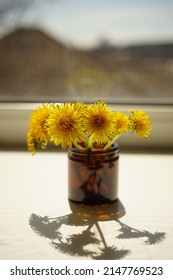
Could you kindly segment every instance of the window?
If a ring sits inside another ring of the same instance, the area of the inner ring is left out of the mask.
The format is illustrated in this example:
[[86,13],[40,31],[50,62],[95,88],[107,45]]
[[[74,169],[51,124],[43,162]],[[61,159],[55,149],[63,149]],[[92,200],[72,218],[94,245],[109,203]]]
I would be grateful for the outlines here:
[[27,122],[32,109],[38,105],[34,103],[49,102],[77,101],[94,102],[100,99],[121,111],[125,111],[135,107],[145,109],[151,116],[153,127],[151,140],[134,142],[126,137],[121,139],[121,145],[128,147],[150,148],[173,149],[173,143],[172,127],[173,117],[173,2],[168,0],[125,1],[111,0],[80,1],[66,0],[57,1],[53,0],[48,1],[26,0],[2,0],[0,4],[0,127],[1,131],[0,138],[0,146],[11,145],[25,145],[25,139],[27,128]]
[[150,104],[173,104],[173,2],[168,0],[138,1],[121,1],[103,0],[89,1],[71,0],[53,1],[10,0],[1,2],[0,7],[1,33],[0,46],[0,102],[38,102],[47,101],[82,100],[90,102],[103,98],[106,102],[127,104],[131,103]]

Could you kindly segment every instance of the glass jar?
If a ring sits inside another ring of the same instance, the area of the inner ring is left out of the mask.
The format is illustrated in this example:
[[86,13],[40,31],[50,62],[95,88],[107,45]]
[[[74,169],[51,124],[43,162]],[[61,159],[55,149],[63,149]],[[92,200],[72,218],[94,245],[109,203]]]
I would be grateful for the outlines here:
[[118,144],[114,144],[110,149],[106,150],[93,150],[95,151],[87,150],[69,149],[68,154],[68,197],[71,201],[88,205],[97,205],[108,204],[114,202],[118,197],[118,171],[119,153],[119,149]]

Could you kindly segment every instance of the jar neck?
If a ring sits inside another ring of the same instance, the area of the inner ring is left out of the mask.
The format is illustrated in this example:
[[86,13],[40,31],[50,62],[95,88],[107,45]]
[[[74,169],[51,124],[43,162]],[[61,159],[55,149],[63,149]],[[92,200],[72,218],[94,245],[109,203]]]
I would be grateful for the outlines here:
[[106,150],[101,149],[99,150],[80,150],[75,148],[71,149],[68,150],[68,158],[72,160],[84,162],[85,161],[89,162],[91,161],[108,162],[113,161],[118,159],[119,155],[119,147],[117,143],[116,143],[112,145],[110,149]]
[[76,148],[69,148],[68,152],[69,151],[73,153],[84,155],[87,154],[85,155],[92,154],[94,155],[101,154],[99,155],[109,153],[115,152],[116,153],[120,152],[119,151],[119,145],[116,143],[114,143],[110,148],[106,150],[102,149],[98,149],[90,150],[91,149],[84,150]]

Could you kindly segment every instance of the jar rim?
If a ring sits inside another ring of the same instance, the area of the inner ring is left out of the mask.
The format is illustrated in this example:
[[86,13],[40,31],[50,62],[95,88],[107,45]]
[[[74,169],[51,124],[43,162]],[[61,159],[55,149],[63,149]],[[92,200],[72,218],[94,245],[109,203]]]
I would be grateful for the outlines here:
[[69,148],[69,152],[70,151],[81,154],[91,153],[94,154],[103,154],[115,151],[117,152],[119,151],[119,147],[118,143],[114,143],[110,148],[106,150],[102,149],[89,150],[88,148],[88,150],[84,150],[76,148]]

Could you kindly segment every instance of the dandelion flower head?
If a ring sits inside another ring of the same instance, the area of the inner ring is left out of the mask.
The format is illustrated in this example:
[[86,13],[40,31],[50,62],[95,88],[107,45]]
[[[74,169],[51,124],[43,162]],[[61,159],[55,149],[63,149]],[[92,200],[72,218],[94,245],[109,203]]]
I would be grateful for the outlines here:
[[113,120],[114,122],[115,134],[122,134],[128,131],[128,127],[129,121],[128,116],[127,116],[124,114],[120,112],[116,112],[115,111]]
[[51,110],[52,106],[49,104],[43,104],[35,110],[34,110],[31,116],[30,125],[30,130],[32,134],[32,135],[35,139],[40,141],[43,142],[47,142],[51,139],[50,138],[47,132],[47,121],[49,117]]
[[88,105],[84,115],[85,121],[86,133],[92,138],[93,142],[97,142],[99,144],[106,143],[110,140],[112,139],[114,131],[114,125],[112,121],[113,116],[113,112],[108,108],[104,102],[99,102],[96,104]]
[[29,127],[29,130],[27,134],[27,146],[29,151],[34,155],[37,150],[40,145],[42,148],[45,147],[50,140],[50,138],[47,132],[47,121],[50,114],[51,109],[53,105],[51,104],[43,104],[35,110],[34,110],[31,116]]
[[71,149],[74,146],[78,146],[78,143],[82,141],[84,136],[84,129],[82,119],[82,115],[84,108],[84,107],[83,103],[65,103],[60,106],[59,105],[52,111],[48,120],[48,133],[51,138],[54,142],[55,146],[56,145],[62,144],[62,149],[66,149],[68,145]]
[[151,129],[151,124],[149,116],[144,111],[140,110],[131,110],[132,116],[129,117],[129,128],[131,132],[136,131],[136,134],[141,137],[144,138],[148,137],[150,133]]

